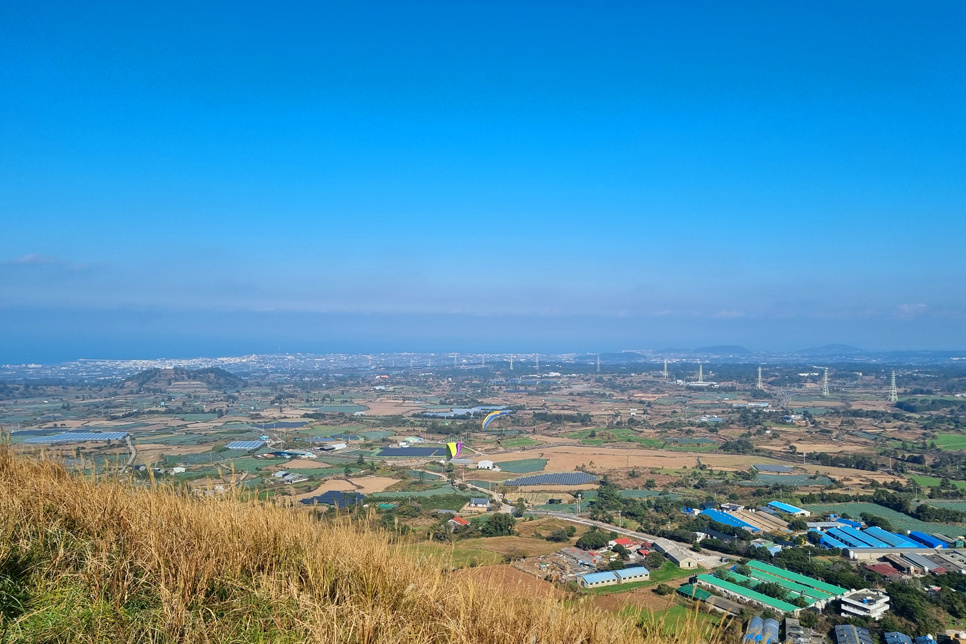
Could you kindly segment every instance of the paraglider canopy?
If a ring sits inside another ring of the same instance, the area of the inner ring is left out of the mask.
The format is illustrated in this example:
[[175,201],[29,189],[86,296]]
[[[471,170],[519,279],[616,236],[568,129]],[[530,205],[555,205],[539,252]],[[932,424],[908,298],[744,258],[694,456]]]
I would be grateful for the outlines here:
[[492,412],[485,417],[482,423],[482,429],[485,430],[491,422],[500,416],[512,414],[513,412],[509,410],[501,410]]
[[456,458],[460,456],[462,448],[462,442],[452,442],[446,444],[447,450],[447,454],[450,459]]

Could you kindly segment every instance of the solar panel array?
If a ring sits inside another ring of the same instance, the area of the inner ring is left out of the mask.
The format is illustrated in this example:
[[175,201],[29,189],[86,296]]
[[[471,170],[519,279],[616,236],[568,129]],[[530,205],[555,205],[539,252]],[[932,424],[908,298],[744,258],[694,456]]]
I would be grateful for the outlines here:
[[778,473],[790,473],[794,471],[794,468],[788,466],[772,464],[753,464],[754,469],[760,471]]
[[573,472],[571,473],[557,473],[536,475],[518,478],[506,482],[507,485],[529,486],[536,485],[578,485],[595,482],[598,477],[581,472]]
[[74,442],[122,440],[129,436],[129,432],[109,432],[99,433],[70,432],[58,434],[53,436],[35,437],[26,439],[23,443],[51,443]]
[[235,441],[227,443],[226,448],[230,450],[241,450],[245,451],[258,449],[266,445],[265,441],[259,440],[251,440],[249,441]]

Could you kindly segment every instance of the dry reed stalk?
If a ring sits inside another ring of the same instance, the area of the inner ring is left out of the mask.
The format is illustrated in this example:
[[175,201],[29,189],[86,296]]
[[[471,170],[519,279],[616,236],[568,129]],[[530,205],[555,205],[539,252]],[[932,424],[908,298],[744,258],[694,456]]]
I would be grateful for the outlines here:
[[402,557],[388,533],[347,519],[321,522],[308,513],[235,498],[193,497],[166,486],[138,487],[120,478],[71,476],[56,462],[22,460],[0,446],[0,582],[8,578],[8,592],[0,585],[0,642],[108,642],[112,644],[187,642],[301,642],[505,644],[670,642],[691,644],[704,638],[697,626],[681,629],[670,638],[650,628],[640,629],[630,621],[585,605],[572,606],[551,598],[538,599],[508,594],[497,582],[456,577],[431,558]]

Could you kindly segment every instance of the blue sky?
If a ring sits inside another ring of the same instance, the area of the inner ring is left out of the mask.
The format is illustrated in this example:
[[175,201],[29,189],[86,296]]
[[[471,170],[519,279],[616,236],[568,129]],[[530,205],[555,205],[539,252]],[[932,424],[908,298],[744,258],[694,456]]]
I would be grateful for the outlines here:
[[966,347],[966,5],[959,3],[615,3],[181,3],[42,3],[11,0],[0,7],[0,332],[6,335],[0,361],[310,350],[589,350],[738,343],[764,350],[846,341],[869,349]]

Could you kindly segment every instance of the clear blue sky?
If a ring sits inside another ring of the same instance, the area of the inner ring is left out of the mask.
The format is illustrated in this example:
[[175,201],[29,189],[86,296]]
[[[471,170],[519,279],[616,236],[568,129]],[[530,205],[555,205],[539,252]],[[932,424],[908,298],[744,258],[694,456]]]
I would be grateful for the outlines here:
[[738,343],[760,350],[843,342],[867,348],[966,348],[966,6],[960,2],[560,3],[524,2],[153,3],[53,3],[6,0],[0,11],[0,361],[312,350],[591,350]]

